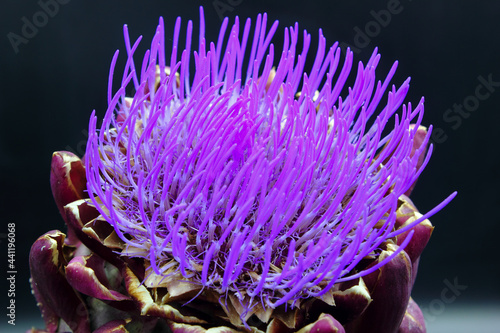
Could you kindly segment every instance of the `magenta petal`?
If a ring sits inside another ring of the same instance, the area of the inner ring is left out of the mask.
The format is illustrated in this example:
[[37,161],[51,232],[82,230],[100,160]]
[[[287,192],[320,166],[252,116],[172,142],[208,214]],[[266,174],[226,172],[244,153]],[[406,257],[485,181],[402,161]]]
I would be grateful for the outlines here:
[[411,285],[411,289],[409,290],[412,290],[415,283],[419,265],[420,257],[413,261],[412,262],[412,272]]
[[72,229],[80,240],[84,241],[81,237],[85,235],[82,231],[83,226],[88,222],[94,219],[99,216],[98,212],[94,207],[90,206],[86,200],[76,200],[66,205],[64,208],[65,219],[68,227]]
[[128,293],[133,299],[140,312],[141,316],[163,318],[176,323],[199,324],[207,324],[207,321],[200,319],[193,313],[184,314],[186,309],[183,311],[179,309],[173,304],[160,304],[154,301],[150,292],[132,271],[128,266],[124,271],[124,283]]
[[82,231],[83,225],[99,215],[96,209],[88,204],[88,202],[84,200],[80,200],[71,203],[65,206],[66,219],[69,226],[74,230],[77,237],[81,240],[84,245],[104,259],[120,269],[123,269],[123,262],[113,250],[105,246],[98,240],[88,235]]
[[[419,126],[416,133],[414,137],[412,151],[411,149],[410,157],[412,157],[418,149],[422,148],[421,147],[425,142],[425,141],[427,134],[427,128],[423,126]],[[418,161],[416,167],[417,171],[422,166],[425,159],[426,154],[427,150],[427,146],[418,157]],[[405,193],[405,195],[409,196],[415,187],[416,181],[411,185],[411,186]],[[411,124],[413,125],[410,125],[410,130],[414,129],[415,124]]]
[[344,327],[334,318],[330,315],[326,314],[322,314],[317,321],[301,329],[297,333],[315,332],[328,333],[345,333]]
[[340,322],[345,324],[354,320],[360,316],[366,309],[372,300],[362,277],[354,280],[342,282],[336,285],[335,290],[330,294],[333,298],[334,305],[318,299],[314,301],[308,310],[308,315],[314,318],[322,313],[330,315],[335,318]]
[[398,236],[397,244],[400,245],[402,244],[410,231],[413,230],[414,232],[412,238],[408,244],[405,248],[405,250],[412,261],[416,261],[418,259],[425,248],[430,238],[434,228],[428,220],[424,220],[424,221],[414,227],[410,230]]
[[[66,273],[67,281],[78,291],[89,296],[102,300],[116,301],[129,300],[130,298],[118,292],[109,289],[99,280],[93,267],[91,267],[85,257],[82,256],[72,259],[66,268]],[[107,284],[107,280],[103,282]]]
[[[419,259],[427,244],[430,239],[434,228],[429,220],[426,219],[409,230],[397,236],[397,244],[401,246],[411,231],[413,233],[412,237],[404,250],[408,255],[412,263],[412,286],[413,286],[418,270]],[[398,215],[396,222],[398,228],[402,228],[418,219],[422,216],[408,197],[404,196],[399,197],[403,202],[398,209],[397,215]]]
[[[192,325],[173,322],[169,322],[169,329],[174,333],[205,333],[206,331],[207,330],[202,327],[197,325]],[[222,330],[221,333],[231,333],[236,332],[231,330],[226,331]]]
[[417,304],[413,299],[410,299],[406,312],[400,327],[397,333],[426,333],[426,329],[425,322],[423,314],[421,310]]
[[[222,326],[211,328],[207,330],[201,326],[188,324],[178,323],[170,321],[168,325],[172,333],[207,333],[205,332],[212,333],[238,333],[243,331],[233,329],[228,327]],[[270,333],[274,333],[272,330]]]
[[37,301],[37,305],[40,309],[42,317],[44,320],[47,331],[43,330],[39,330],[34,328],[31,330],[25,333],[29,333],[55,332],[58,328],[60,317],[56,313],[45,300],[45,299],[40,292],[38,288],[36,283],[34,283],[33,273],[32,271],[30,280],[31,284],[32,293]]
[[[76,200],[77,200],[89,197],[86,192],[86,179],[85,168],[80,158],[71,152],[63,151],[53,153],[51,165],[50,181],[52,193],[56,204],[60,213],[66,222],[66,215],[64,210],[64,206]],[[75,245],[79,245],[79,240],[75,237],[73,229],[69,227],[68,234],[67,243]]]
[[128,322],[125,320],[113,320],[103,325],[93,332],[94,333],[126,333],[130,332],[125,328],[125,326]]
[[[378,270],[364,277],[363,277],[369,290],[373,300],[363,314],[357,319],[349,324],[349,332],[391,333],[397,332],[404,315],[410,298],[411,274],[411,263],[407,254],[402,251]],[[388,244],[387,249],[380,254],[378,260],[382,260],[399,249],[396,245]]]
[[62,216],[65,217],[64,210],[64,206],[70,202],[88,197],[85,192],[86,186],[86,179],[85,168],[81,160],[73,153],[65,151],[59,151],[53,153],[51,165],[51,169],[50,180],[52,192],[57,206]]
[[50,333],[57,330],[59,318],[63,319],[66,323],[73,331],[85,333],[90,332],[87,309],[83,301],[77,293],[68,283],[65,276],[63,267],[65,263],[62,252],[65,235],[59,231],[51,231],[37,239],[31,248],[30,255],[30,265],[32,285],[35,296],[42,311],[42,315],[46,323],[47,329]]
[[[85,168],[81,160],[75,154],[65,151],[56,151],[52,156],[52,162],[50,166],[50,187],[59,212],[67,223],[66,219],[66,215],[64,211],[64,206],[76,200],[77,200],[89,197],[85,191],[87,187],[86,182]],[[77,246],[80,242],[75,235],[73,229],[69,227],[66,243]]]
[[333,292],[335,302],[335,306],[331,307],[333,316],[343,322],[348,322],[353,320],[361,315],[369,305],[372,300],[362,277],[356,280],[344,282],[339,285],[340,290]]
[[[401,245],[411,231],[413,231],[413,235],[405,250],[412,262],[416,261],[419,258],[427,244],[432,234],[434,228],[429,220],[426,219],[411,229],[397,236],[397,244]],[[398,215],[402,216],[397,218],[397,224],[400,224],[399,228],[402,228],[416,220],[422,216],[410,200],[403,198],[403,203],[398,210]]]

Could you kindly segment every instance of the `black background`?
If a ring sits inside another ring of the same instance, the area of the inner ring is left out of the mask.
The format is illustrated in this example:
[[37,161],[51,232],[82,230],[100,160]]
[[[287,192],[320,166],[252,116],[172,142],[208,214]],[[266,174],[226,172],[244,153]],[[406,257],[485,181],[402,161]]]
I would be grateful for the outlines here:
[[[312,35],[311,57],[320,27],[330,44],[339,41],[358,47],[354,59],[366,61],[376,45],[382,55],[377,77],[382,80],[394,61],[399,60],[399,69],[392,83],[400,85],[407,76],[412,76],[411,88],[406,101],[417,103],[422,95],[426,97],[424,125],[433,124],[444,132],[446,139],[436,142],[433,158],[421,177],[412,198],[422,212],[427,212],[456,189],[459,194],[452,203],[431,219],[436,228],[422,259],[416,286],[413,293],[415,299],[425,307],[440,299],[447,279],[468,287],[447,308],[464,304],[500,304],[500,276],[498,251],[500,228],[499,210],[500,166],[498,139],[500,86],[458,122],[445,118],[446,111],[471,99],[480,83],[479,76],[500,82],[499,52],[500,48],[500,1],[466,1],[400,0],[399,11],[382,25],[375,20],[376,13],[399,1],[286,1],[220,0],[228,6],[223,16],[255,19],[258,13],[267,12],[270,20],[280,20],[280,26],[274,40],[278,50],[283,37],[282,29],[297,22]],[[118,69],[123,69],[124,51],[122,28],[127,23],[133,40],[142,34],[144,39],[137,54],[143,53],[150,43],[160,15],[165,19],[166,37],[171,36],[176,16],[182,16],[184,30],[188,19],[192,19],[197,33],[199,5],[204,5],[208,40],[216,40],[221,21],[212,1],[149,1],[125,0],[99,1],[65,0],[54,15],[40,25],[36,33],[15,49],[7,36],[12,33],[22,36],[23,17],[31,22],[42,8],[36,1],[2,0],[0,12],[0,114],[1,118],[0,143],[0,267],[5,277],[7,260],[6,239],[7,223],[16,223],[16,262],[18,273],[16,279],[17,329],[23,331],[40,318],[28,282],[28,255],[30,244],[46,231],[65,228],[52,198],[49,182],[50,161],[53,150],[71,150],[81,155],[84,151],[88,119],[93,109],[101,118],[105,111],[109,63],[116,49],[122,50]],[[2,309],[7,306],[7,287],[4,278],[0,295]],[[364,45],[360,44],[358,29],[369,33]],[[2,310],[0,317],[0,327],[5,327],[7,318]]]

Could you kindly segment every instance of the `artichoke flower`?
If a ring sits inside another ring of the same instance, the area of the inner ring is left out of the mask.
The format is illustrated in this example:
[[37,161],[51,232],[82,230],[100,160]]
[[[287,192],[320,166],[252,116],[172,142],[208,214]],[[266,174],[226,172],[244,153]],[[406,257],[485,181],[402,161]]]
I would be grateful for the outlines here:
[[[409,88],[409,78],[398,88],[389,85],[397,66],[396,62],[383,81],[376,81],[375,70],[381,58],[376,49],[366,65],[359,63],[352,87],[345,88],[354,61],[349,49],[343,57],[337,43],[328,48],[321,31],[312,69],[305,71],[311,37],[304,31],[300,53],[298,24],[284,30],[284,45],[275,68],[273,38],[278,22],[269,25],[265,14],[257,17],[254,27],[249,19],[241,27],[238,17],[228,33],[228,19],[223,21],[217,43],[207,43],[204,36],[204,15],[200,7],[200,33],[196,52],[191,50],[193,22],[187,24],[185,48],[179,53],[180,17],[175,24],[171,54],[167,56],[162,18],[142,63],[136,64],[133,57],[141,39],[132,44],[124,26],[127,61],[120,87],[113,93],[112,85],[118,53],[113,57],[110,74],[107,112],[98,130],[96,115],[91,116],[85,158],[63,151],[54,153],[50,172],[53,196],[67,226],[67,234],[57,230],[46,233],[33,244],[30,255],[31,286],[47,327],[35,332],[426,332],[422,313],[410,296],[420,257],[434,229],[428,219],[454,198],[455,192],[425,215],[420,213],[408,197],[433,150],[428,145],[431,130],[422,126],[423,99],[415,106],[402,104]],[[195,71],[190,73],[192,57]]]

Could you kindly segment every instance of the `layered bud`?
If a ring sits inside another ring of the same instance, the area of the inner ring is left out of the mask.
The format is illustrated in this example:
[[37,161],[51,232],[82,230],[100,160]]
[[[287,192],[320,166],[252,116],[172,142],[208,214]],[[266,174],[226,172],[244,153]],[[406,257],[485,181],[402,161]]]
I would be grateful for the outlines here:
[[[170,65],[166,60],[162,19],[140,69],[134,67],[133,55],[139,41],[132,45],[124,28],[128,61],[120,88],[113,97],[111,86],[108,95],[109,108],[99,131],[95,115],[91,117],[85,163],[69,152],[54,152],[50,182],[56,203],[68,227],[69,242],[60,231],[43,235],[33,246],[30,259],[34,292],[50,332],[68,328],[74,331],[114,332],[166,330],[177,332],[412,332],[418,327],[425,332],[421,314],[410,296],[421,254],[434,229],[427,218],[447,204],[454,194],[426,214],[420,214],[408,197],[431,154],[426,154],[430,131],[420,125],[423,115],[423,100],[415,107],[402,104],[409,87],[409,80],[385,93],[396,68],[395,64],[384,81],[376,81],[374,73],[381,56],[375,51],[365,67],[360,62],[353,87],[340,96],[352,66],[352,52],[348,51],[342,65],[337,43],[328,49],[321,33],[313,67],[307,74],[304,69],[311,38],[304,31],[303,50],[297,55],[298,25],[285,30],[285,44],[277,67],[273,67],[274,48],[270,41],[278,26],[276,21],[267,32],[267,15],[258,16],[251,42],[251,21],[247,20],[241,32],[238,18],[231,29],[227,43],[223,44],[228,22],[224,20],[218,44],[205,43],[203,12],[193,80],[189,73],[190,67],[192,22],[188,24],[186,47],[177,60],[180,20],[176,21]],[[77,318],[68,311],[69,304],[81,310]],[[386,136],[381,135],[389,122],[395,123]],[[124,95],[133,85],[134,97]],[[118,55],[112,61],[111,81]],[[385,94],[388,104],[378,106]],[[245,59],[249,42],[250,59]],[[54,284],[62,285],[60,293]]]

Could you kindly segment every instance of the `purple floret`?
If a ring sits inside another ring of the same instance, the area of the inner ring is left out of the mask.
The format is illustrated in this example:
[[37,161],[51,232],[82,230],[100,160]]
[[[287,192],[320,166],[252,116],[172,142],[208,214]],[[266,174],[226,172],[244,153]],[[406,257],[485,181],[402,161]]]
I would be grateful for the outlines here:
[[[337,43],[328,48],[321,31],[312,69],[305,74],[304,68],[311,38],[304,30],[302,51],[296,49],[300,39],[298,25],[285,29],[283,50],[276,65],[272,38],[277,28],[277,21],[268,30],[266,14],[258,16],[251,34],[251,20],[246,20],[242,30],[237,17],[227,36],[228,20],[223,21],[217,44],[205,42],[203,13],[201,9],[200,33],[197,51],[192,51],[192,21],[188,23],[185,49],[179,52],[180,18],[176,21],[170,60],[165,53],[164,25],[161,18],[151,45],[139,67],[132,58],[141,38],[131,46],[126,25],[124,30],[128,59],[120,88],[113,96],[112,83],[118,51],[113,58],[109,82],[108,108],[100,130],[96,130],[97,118],[92,114],[85,160],[89,195],[104,219],[110,223],[126,246],[122,254],[146,259],[155,274],[165,276],[180,273],[186,280],[222,294],[232,293],[249,306],[255,300],[271,308],[301,299],[322,296],[337,283],[370,273],[392,258],[360,272],[355,267],[366,256],[377,256],[384,241],[408,230],[443,207],[451,197],[410,225],[394,232],[398,200],[415,182],[430,158],[431,147],[421,167],[417,168],[419,157],[424,153],[431,129],[419,150],[412,154],[413,141],[424,114],[423,98],[415,107],[403,103],[409,87],[409,78],[399,88],[389,85],[397,66],[396,62],[383,81],[376,81],[375,71],[381,57],[375,50],[366,65],[358,63],[354,85],[346,90],[345,85],[353,64],[353,54],[349,49],[343,57]],[[194,60],[195,75],[190,74],[190,60]],[[131,86],[136,93],[131,97],[125,97]],[[394,256],[411,240],[408,236]]]

